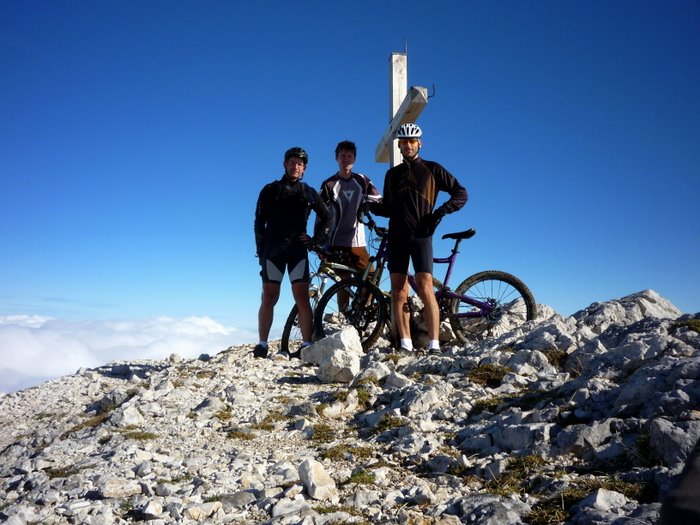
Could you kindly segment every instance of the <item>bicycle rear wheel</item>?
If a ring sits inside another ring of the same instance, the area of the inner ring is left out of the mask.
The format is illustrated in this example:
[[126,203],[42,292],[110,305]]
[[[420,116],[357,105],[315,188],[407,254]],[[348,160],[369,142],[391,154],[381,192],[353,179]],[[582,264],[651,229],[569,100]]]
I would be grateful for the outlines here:
[[321,298],[314,314],[314,322],[315,332],[319,338],[328,335],[331,331],[349,326],[355,327],[359,334],[363,349],[367,352],[382,333],[389,316],[388,312],[387,303],[381,290],[372,283],[355,278],[351,278],[334,284]]
[[[451,311],[450,323],[458,340],[463,343],[476,340],[481,340],[487,337],[496,337],[536,317],[536,302],[528,287],[517,277],[502,271],[489,270],[477,273],[463,281],[456,290],[457,294],[463,295],[491,305],[489,309],[481,309],[458,299],[454,299]],[[453,314],[463,314],[470,313],[479,314],[475,317],[457,317]]]

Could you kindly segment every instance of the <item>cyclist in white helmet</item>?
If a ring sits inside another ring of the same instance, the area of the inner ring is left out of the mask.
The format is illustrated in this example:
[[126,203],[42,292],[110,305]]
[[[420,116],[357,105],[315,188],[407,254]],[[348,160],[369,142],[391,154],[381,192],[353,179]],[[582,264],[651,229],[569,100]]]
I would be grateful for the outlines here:
[[[413,351],[409,320],[408,299],[409,286],[407,276],[410,260],[413,264],[419,295],[425,306],[424,315],[430,341],[428,351],[439,351],[439,311],[432,284],[433,262],[432,235],[443,216],[463,208],[468,198],[467,191],[450,172],[437,162],[422,159],[419,154],[422,144],[422,130],[414,123],[407,123],[400,126],[396,136],[403,159],[402,163],[389,169],[385,175],[382,203],[371,205],[374,212],[389,218],[389,253],[387,263],[391,278],[393,316],[396,321],[400,339],[400,348],[408,352]],[[448,192],[449,199],[436,208],[437,196],[440,191]]]

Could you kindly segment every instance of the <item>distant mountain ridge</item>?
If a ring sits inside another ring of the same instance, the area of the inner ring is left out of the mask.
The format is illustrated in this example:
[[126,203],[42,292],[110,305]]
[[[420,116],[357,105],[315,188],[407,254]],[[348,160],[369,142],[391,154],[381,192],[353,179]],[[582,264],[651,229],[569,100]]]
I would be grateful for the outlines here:
[[300,362],[278,355],[266,360],[252,359],[252,344],[233,347],[214,355],[186,361],[175,354],[164,360],[115,362],[0,397],[0,518],[11,524],[50,523],[118,524],[139,521],[155,524],[178,523],[290,524],[377,523],[425,524],[592,523],[656,523],[661,504],[700,434],[700,314],[683,315],[673,304],[650,289],[618,299],[594,304],[567,318],[540,304],[538,318],[497,338],[466,345],[445,346],[443,355],[398,356],[383,341],[378,348],[363,354],[354,331],[336,333],[315,345]]

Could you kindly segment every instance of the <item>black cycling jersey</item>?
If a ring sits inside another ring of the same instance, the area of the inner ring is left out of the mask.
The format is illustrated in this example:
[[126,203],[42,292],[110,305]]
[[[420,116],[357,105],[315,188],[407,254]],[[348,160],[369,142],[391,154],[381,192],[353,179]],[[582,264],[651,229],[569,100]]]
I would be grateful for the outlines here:
[[416,231],[420,220],[433,211],[439,191],[444,191],[451,195],[449,199],[435,210],[443,215],[456,211],[463,207],[468,197],[466,189],[458,182],[456,178],[437,162],[415,157],[389,169],[385,177],[382,203],[372,205],[372,211],[378,214],[389,218],[389,238],[405,239]]
[[299,180],[291,181],[284,175],[282,178],[266,185],[260,192],[256,208],[254,226],[257,256],[262,259],[278,256],[291,246],[301,246],[300,235],[306,233],[307,223],[312,208],[320,221],[315,240],[317,242],[325,242],[330,226],[330,215],[327,208],[316,191],[305,183]]

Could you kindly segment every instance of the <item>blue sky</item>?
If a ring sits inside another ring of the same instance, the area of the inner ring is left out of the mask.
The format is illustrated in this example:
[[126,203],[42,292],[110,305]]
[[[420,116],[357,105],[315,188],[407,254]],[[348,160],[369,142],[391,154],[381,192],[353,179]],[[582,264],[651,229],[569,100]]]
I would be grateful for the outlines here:
[[[231,344],[255,341],[260,288],[252,229],[254,206],[261,186],[282,175],[282,154],[289,146],[302,145],[311,155],[305,180],[316,187],[337,169],[332,151],[339,140],[355,140],[359,151],[356,167],[381,186],[387,165],[374,162],[374,151],[389,122],[389,56],[407,45],[409,85],[425,86],[435,93],[417,122],[424,128],[423,157],[441,162],[470,192],[466,208],[442,221],[439,233],[475,227],[478,235],[464,244],[456,276],[465,277],[482,269],[501,269],[520,276],[539,301],[566,315],[592,304],[651,287],[686,312],[699,311],[700,77],[700,4],[696,1],[399,1],[337,3],[302,0],[295,3],[206,1],[70,1],[7,0],[0,4],[0,346],[6,374],[30,377],[34,372],[18,356],[35,363],[50,353],[85,354],[94,361],[150,355],[178,346],[164,334],[180,333],[172,327],[194,326],[186,354],[220,350]],[[62,358],[40,376],[70,372],[87,360]],[[273,327],[278,335],[292,301],[286,283]],[[110,342],[122,329],[134,337],[129,344]],[[449,247],[437,241],[437,254]]]

